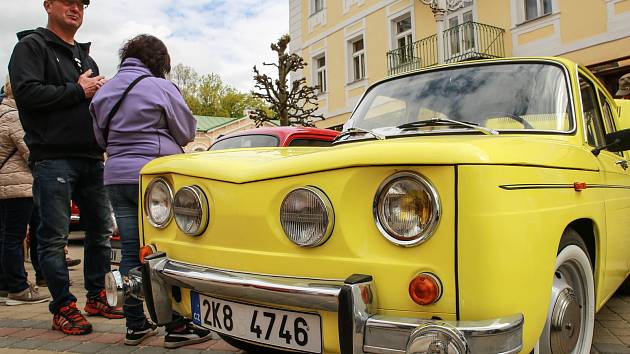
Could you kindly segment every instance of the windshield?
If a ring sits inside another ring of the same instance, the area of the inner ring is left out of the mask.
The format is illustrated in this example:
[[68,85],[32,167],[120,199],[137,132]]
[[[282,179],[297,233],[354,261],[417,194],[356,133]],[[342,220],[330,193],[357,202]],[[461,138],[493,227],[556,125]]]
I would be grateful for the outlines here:
[[213,151],[218,150],[241,148],[266,147],[275,147],[279,145],[279,140],[277,137],[269,135],[240,135],[242,136],[237,136],[223,139],[216,142],[211,146],[209,150]]
[[[531,131],[548,131],[567,132],[573,130],[573,122],[571,118],[567,84],[563,70],[556,65],[537,63],[511,63],[503,64],[480,65],[427,72],[391,80],[376,86],[367,93],[343,129],[358,128],[372,131],[386,135],[393,135],[443,132],[475,132],[475,129],[458,124],[433,124],[433,121],[452,120],[488,128],[499,132],[506,131],[526,132]],[[426,120],[428,124],[407,124]]]

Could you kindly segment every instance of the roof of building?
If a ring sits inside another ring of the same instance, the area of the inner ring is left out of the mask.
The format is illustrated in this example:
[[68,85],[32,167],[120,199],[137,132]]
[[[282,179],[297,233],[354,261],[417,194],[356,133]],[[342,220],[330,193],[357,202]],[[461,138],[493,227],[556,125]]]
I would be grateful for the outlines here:
[[[247,117],[234,118],[232,117],[220,117],[204,116],[196,115],[194,116],[197,121],[197,131],[207,132],[229,124],[242,119],[247,119]],[[270,123],[277,125],[279,125],[279,120],[274,120]]]
[[245,118],[245,117],[240,118],[226,117],[222,117],[202,116],[196,115],[194,116],[197,121],[197,131],[204,131],[204,132],[215,129],[222,126],[226,125],[237,120]]

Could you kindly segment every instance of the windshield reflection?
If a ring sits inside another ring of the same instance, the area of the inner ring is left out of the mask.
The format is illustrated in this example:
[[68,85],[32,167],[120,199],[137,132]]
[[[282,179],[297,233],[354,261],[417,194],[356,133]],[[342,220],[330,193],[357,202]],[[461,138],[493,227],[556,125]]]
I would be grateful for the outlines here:
[[[559,66],[543,63],[503,63],[463,67],[422,73],[395,79],[376,86],[367,93],[343,129],[353,128],[369,130],[386,135],[392,135],[445,132],[480,133],[471,128],[456,124],[431,124],[431,120],[454,120],[492,129],[503,133],[512,132],[519,133],[537,131],[568,132],[574,129],[570,109],[567,82],[563,71]],[[397,128],[417,121],[429,121],[428,124],[416,124],[414,129],[401,129]]]

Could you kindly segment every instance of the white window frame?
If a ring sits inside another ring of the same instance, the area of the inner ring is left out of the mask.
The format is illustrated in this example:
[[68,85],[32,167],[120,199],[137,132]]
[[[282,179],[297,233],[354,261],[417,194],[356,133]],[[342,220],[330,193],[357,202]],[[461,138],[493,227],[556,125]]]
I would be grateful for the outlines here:
[[[413,20],[410,13],[407,13],[393,20],[393,25],[394,43],[395,49],[399,49],[399,39],[404,38],[410,37],[410,43],[406,43],[406,46],[414,42]],[[411,24],[411,29],[401,33],[398,33],[398,23],[401,22],[409,17]],[[407,42],[407,40],[404,41]]]
[[[318,95],[326,94],[328,89],[327,72],[327,59],[325,53],[321,53],[313,57],[313,86],[320,86],[317,90]],[[324,58],[325,63],[323,67],[319,67],[319,60]]]
[[[415,24],[413,12],[413,8],[410,9],[406,9],[389,18],[390,24],[390,50],[395,50],[400,48],[399,43],[399,39],[404,38],[410,38],[405,40],[405,45],[409,45],[415,42]],[[409,18],[411,23],[411,27],[409,30],[399,33],[398,32],[398,23],[406,19]],[[413,52],[411,50],[408,54],[411,58],[406,58],[409,62],[413,56]],[[401,59],[401,63],[403,62]]]
[[[314,15],[320,12],[325,10],[326,7],[325,0],[310,0],[309,3],[309,13],[310,15]],[[317,9],[317,5],[318,3],[321,4],[319,9]]]
[[546,0],[535,0],[537,5],[536,12],[536,16],[528,19],[527,16],[527,1],[529,0],[522,0],[523,22],[531,21],[547,15],[550,15],[554,13],[554,1],[550,0],[551,4],[551,8],[549,12],[548,13],[544,13],[544,1]]
[[[327,5],[326,0],[308,0],[308,9],[309,13],[308,20],[308,34],[314,31],[316,27],[325,25],[327,21],[326,17],[326,13]],[[316,5],[318,3],[322,5],[316,12]]]
[[[465,6],[453,11],[449,11],[446,17],[445,25],[446,29],[451,29],[450,22],[452,18],[457,18],[459,28],[459,32],[456,34],[456,38],[458,50],[454,52],[453,44],[445,40],[444,44],[445,48],[445,55],[446,59],[457,57],[476,50],[478,40],[474,31],[474,27],[466,27],[460,26],[466,23],[463,18],[465,14],[470,13],[472,17],[473,22],[477,21],[477,1],[472,1],[472,2],[465,5]],[[472,31],[472,35],[470,38],[466,37],[466,31]],[[470,41],[471,46],[466,46],[468,38]],[[448,41],[453,40],[449,36]]]
[[[366,45],[364,36],[362,34],[348,40],[349,74],[348,83],[358,82],[367,78],[366,51]],[[354,44],[359,41],[363,41],[363,47],[361,50],[354,52]],[[359,63],[359,77],[356,76],[357,70],[356,64],[355,60],[358,59]]]

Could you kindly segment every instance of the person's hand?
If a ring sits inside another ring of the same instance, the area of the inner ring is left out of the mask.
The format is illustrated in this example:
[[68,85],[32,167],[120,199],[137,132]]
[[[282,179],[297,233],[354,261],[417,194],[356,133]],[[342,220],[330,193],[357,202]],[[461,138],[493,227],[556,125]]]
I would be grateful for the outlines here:
[[92,75],[92,71],[90,68],[79,77],[78,83],[82,88],[84,92],[86,98],[92,98],[96,92],[106,81],[104,76],[100,76],[90,77]]

